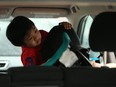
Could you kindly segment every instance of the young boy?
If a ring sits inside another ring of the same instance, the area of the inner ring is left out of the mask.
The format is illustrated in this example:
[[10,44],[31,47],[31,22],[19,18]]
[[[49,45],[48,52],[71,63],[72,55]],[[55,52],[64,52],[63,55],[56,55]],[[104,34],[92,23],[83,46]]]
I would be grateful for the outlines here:
[[[7,28],[6,35],[8,39],[13,45],[17,46],[21,46],[22,49],[21,60],[24,66],[39,65],[40,65],[46,62],[46,59],[43,59],[40,52],[40,47],[41,49],[43,42],[44,44],[44,41],[48,34],[49,33],[43,30],[38,30],[32,21],[26,17],[22,16],[18,16],[14,18],[8,26]],[[62,23],[59,24],[62,25],[63,25],[65,29],[72,29],[72,25],[70,23],[66,22],[62,22]]]

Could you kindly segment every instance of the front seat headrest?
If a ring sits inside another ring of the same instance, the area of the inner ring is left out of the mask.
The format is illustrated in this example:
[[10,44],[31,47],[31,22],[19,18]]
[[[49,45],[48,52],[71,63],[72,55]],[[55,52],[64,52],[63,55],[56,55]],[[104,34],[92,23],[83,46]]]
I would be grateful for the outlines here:
[[116,12],[103,12],[99,14],[95,17],[95,18],[91,26],[90,31],[89,38],[89,42],[90,48],[94,51],[98,51],[96,52],[103,51],[116,51]]

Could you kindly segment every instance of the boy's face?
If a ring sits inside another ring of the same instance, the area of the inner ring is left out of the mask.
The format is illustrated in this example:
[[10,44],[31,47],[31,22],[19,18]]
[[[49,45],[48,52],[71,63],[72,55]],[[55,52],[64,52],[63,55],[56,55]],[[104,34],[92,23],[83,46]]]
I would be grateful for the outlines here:
[[41,41],[41,32],[40,34],[39,30],[36,30],[38,29],[34,26],[33,25],[32,29],[29,30],[24,38],[24,40],[25,46],[30,47],[35,47],[39,45],[40,45]]

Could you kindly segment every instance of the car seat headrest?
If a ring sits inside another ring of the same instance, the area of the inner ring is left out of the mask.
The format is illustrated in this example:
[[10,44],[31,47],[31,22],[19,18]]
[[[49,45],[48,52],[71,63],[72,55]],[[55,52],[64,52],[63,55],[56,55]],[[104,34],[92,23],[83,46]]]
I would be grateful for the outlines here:
[[116,51],[116,12],[103,12],[99,14],[95,17],[95,18],[91,26],[90,31],[89,38],[89,42],[90,48],[94,51],[110,51],[108,52],[112,51]]

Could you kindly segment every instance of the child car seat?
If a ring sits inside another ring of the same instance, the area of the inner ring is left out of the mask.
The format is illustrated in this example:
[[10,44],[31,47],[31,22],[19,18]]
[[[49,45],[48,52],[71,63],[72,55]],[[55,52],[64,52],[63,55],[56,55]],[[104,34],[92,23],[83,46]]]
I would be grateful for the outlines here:
[[71,50],[75,52],[75,53],[79,59],[83,59],[86,64],[87,65],[91,66],[91,65],[88,60],[87,58],[86,60],[86,58],[80,50],[82,50],[81,45],[80,47],[80,42],[77,36],[76,35],[76,34],[73,29],[68,30],[64,29],[65,28],[61,25],[57,26],[56,26],[52,28],[47,37],[41,49],[41,51],[42,57],[46,59],[47,61],[43,64],[42,65],[46,66],[50,66],[55,64],[58,59],[59,61],[59,59],[62,55],[64,51],[68,48],[68,47],[70,43],[71,49]]

